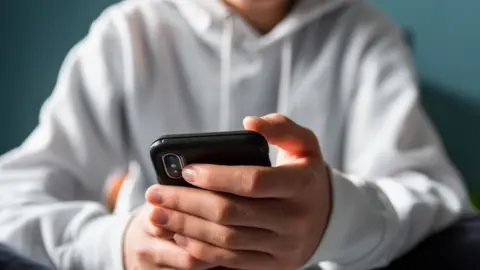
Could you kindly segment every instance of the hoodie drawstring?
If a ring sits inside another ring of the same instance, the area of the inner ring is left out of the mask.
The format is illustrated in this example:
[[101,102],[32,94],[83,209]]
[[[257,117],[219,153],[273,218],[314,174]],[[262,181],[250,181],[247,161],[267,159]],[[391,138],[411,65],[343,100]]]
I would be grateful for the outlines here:
[[[234,33],[234,19],[231,15],[227,17],[223,26],[223,30],[221,40],[221,55],[220,96],[219,103],[220,101],[219,126],[220,131],[228,131],[230,127],[230,90],[231,84],[232,62],[233,35]],[[278,97],[276,110],[278,113],[287,114],[288,110],[290,87],[291,89],[292,71],[293,39],[290,35],[282,42],[281,61],[281,70],[279,82]]]
[[226,131],[229,129],[230,115],[230,92],[232,56],[233,39],[234,25],[234,21],[232,16],[228,16],[223,26],[223,31],[221,39],[221,56],[220,94],[220,98],[219,127],[220,131]]
[[292,72],[292,65],[293,45],[293,41],[291,35],[284,40],[282,45],[281,60],[281,70],[279,82],[278,98],[277,103],[277,112],[283,114],[287,114],[288,110],[289,100],[289,95],[291,86]]

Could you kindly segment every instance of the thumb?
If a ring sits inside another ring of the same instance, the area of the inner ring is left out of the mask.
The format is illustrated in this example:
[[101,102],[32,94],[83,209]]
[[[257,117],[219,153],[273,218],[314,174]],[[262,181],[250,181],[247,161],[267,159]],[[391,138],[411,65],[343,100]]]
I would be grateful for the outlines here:
[[321,158],[321,155],[319,143],[314,133],[310,130],[297,124],[293,121],[285,116],[280,114],[275,113],[260,117],[254,117],[250,116],[245,118],[243,122],[244,129],[257,132],[263,135],[269,143],[277,146],[292,155],[299,157],[306,157]]

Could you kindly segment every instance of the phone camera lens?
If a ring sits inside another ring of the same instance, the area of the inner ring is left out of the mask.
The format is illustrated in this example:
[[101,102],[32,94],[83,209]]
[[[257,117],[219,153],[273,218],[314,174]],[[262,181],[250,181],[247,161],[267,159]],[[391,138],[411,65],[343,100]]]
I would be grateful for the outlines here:
[[181,159],[178,155],[174,154],[167,154],[163,156],[163,160],[165,171],[168,177],[169,177],[173,179],[180,179],[182,176],[182,169],[183,165]]

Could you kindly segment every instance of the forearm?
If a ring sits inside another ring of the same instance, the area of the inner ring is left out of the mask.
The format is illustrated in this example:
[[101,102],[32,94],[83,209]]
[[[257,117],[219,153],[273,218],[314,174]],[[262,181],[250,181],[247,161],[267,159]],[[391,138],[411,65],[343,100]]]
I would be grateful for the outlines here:
[[1,204],[0,225],[0,241],[5,242],[20,251],[22,255],[44,264],[60,269],[122,269],[122,253],[121,248],[123,231],[128,218],[108,214],[101,204],[90,202],[61,202],[22,206],[17,206]]

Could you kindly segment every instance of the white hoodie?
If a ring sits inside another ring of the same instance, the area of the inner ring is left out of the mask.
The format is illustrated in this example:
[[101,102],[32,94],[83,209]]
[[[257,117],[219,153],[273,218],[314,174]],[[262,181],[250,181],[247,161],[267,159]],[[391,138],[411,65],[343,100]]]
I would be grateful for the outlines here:
[[[313,130],[320,140],[324,157],[333,169],[333,212],[326,232],[316,252],[307,265],[319,264],[326,269],[367,269],[385,265],[429,235],[443,228],[471,209],[459,176],[448,160],[436,134],[419,105],[417,85],[409,53],[402,40],[402,33],[368,2],[340,0],[301,0],[287,18],[266,35],[259,35],[237,15],[231,14],[219,0],[130,0],[111,7],[94,23],[88,36],[71,50],[62,68],[54,92],[41,109],[40,124],[21,146],[0,159],[0,241],[7,242],[26,255],[60,269],[110,270],[122,268],[121,248],[123,231],[128,218],[128,212],[143,203],[145,188],[157,182],[149,157],[149,145],[161,134],[241,129],[242,119],[248,115],[263,115],[278,111]],[[134,175],[121,193],[122,210],[111,216],[102,204],[104,186],[111,173],[126,171],[129,165]]]

